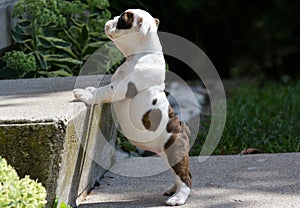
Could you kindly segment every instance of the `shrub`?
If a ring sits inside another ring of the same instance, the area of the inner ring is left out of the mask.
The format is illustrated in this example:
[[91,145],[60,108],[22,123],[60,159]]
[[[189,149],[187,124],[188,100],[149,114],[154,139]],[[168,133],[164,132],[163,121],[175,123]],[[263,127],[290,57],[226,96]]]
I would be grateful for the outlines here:
[[[300,152],[300,137],[299,132],[300,126],[299,122],[300,118],[300,110],[299,106],[300,100],[300,82],[285,85],[278,83],[273,82],[260,86],[256,83],[252,86],[244,86],[240,87],[230,95],[227,104],[227,119],[224,131],[219,144],[213,154],[235,154],[239,153],[245,148],[257,148],[266,153],[295,152]],[[207,131],[209,127],[209,123],[201,124],[205,127],[206,132],[201,132],[194,146],[191,151],[191,155],[198,155],[201,149],[206,136]]]
[[[20,72],[19,65],[11,65],[5,58],[6,66],[0,75],[0,77],[5,78],[5,72],[7,75],[9,68],[17,72],[17,78],[28,77],[42,77],[63,76],[78,75],[82,65],[90,56],[97,49],[105,43],[106,39],[103,29],[106,21],[110,19],[111,15],[107,8],[109,4],[108,0],[77,0],[73,1],[61,0],[20,0],[14,7],[13,15],[18,21],[12,32],[12,36],[20,50],[24,53],[23,56],[29,56],[31,59],[31,63],[36,62],[35,66],[30,64],[31,68],[23,68],[24,71]],[[7,57],[21,55],[16,52],[11,52]]]
[[36,69],[36,64],[35,57],[31,54],[26,54],[21,51],[10,51],[12,52],[8,52],[4,55],[3,59],[6,63],[6,67],[5,70],[9,71],[11,75],[9,76],[23,78],[27,76],[31,73],[34,73]]
[[46,203],[46,191],[42,184],[30,179],[29,176],[25,176],[25,178],[19,179],[19,178],[15,170],[11,166],[7,164],[6,160],[0,157],[0,207],[13,208],[25,208],[30,207],[35,208],[44,207]]

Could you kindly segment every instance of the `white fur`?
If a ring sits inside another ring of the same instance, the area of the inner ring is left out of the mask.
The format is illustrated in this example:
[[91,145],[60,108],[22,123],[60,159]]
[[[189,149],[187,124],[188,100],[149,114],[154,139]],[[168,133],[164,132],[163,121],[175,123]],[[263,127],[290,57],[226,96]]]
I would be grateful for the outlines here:
[[[164,92],[165,86],[164,82],[165,78],[165,63],[160,42],[156,32],[157,30],[157,21],[148,13],[142,10],[135,9],[133,10],[125,10],[134,13],[134,20],[133,27],[127,30],[119,30],[116,28],[119,16],[107,22],[105,28],[106,35],[113,40],[113,41],[127,59],[117,70],[112,77],[112,82],[108,85],[99,88],[75,89],[74,94],[76,98],[83,101],[88,104],[112,103],[116,113],[116,116],[125,136],[133,143],[137,146],[158,153],[163,151],[163,147],[170,135],[165,130],[168,120],[168,109],[169,103]],[[157,108],[161,110],[162,114],[162,118],[159,127],[154,131],[150,131],[145,128],[142,122],[142,117],[149,109]],[[127,86],[129,82],[134,83],[138,93],[131,99],[126,98]],[[156,105],[152,107],[152,100],[156,98],[158,100]],[[137,25],[137,20],[142,17],[142,25]]]

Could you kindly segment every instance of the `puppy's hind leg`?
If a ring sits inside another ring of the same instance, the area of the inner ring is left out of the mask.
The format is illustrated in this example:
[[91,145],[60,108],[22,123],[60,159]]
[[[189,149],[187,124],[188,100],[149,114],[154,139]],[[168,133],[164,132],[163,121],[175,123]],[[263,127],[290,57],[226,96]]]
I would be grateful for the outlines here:
[[185,204],[190,194],[191,186],[192,185],[191,176],[189,168],[189,157],[188,153],[189,149],[189,143],[187,139],[187,136],[181,133],[176,135],[172,136],[165,146],[165,153],[167,161],[169,165],[172,169],[175,177],[175,185],[167,189],[163,194],[171,196],[165,203],[167,205],[174,206],[181,205]]
[[[175,179],[175,184],[173,188],[176,187],[176,190],[174,194],[169,198],[167,200],[164,204],[171,206],[176,206],[185,204],[190,194],[191,186],[191,177],[188,166],[188,156],[185,156],[180,162],[173,166],[172,167],[174,173]],[[170,189],[170,191],[175,191],[172,189]]]
[[192,184],[190,171],[189,166],[189,147],[190,149],[189,141],[190,131],[187,125],[183,122],[181,122],[175,114],[170,105],[169,108],[169,121],[167,125],[167,132],[172,134],[168,140],[164,145],[164,151],[162,155],[165,159],[168,164],[172,168],[175,178],[175,185],[165,191],[165,194],[172,196],[164,203],[167,205],[173,206],[185,204],[190,194],[191,186]]

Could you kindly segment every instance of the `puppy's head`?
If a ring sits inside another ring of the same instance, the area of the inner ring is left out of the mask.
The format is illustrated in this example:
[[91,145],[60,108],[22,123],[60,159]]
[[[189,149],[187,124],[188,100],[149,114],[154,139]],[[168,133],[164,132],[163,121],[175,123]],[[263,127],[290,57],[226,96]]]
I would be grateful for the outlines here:
[[105,26],[105,32],[106,36],[113,40],[122,36],[127,35],[133,33],[137,33],[142,36],[146,35],[150,32],[157,32],[157,29],[159,24],[159,20],[155,18],[154,18],[147,12],[143,10],[137,9],[128,9],[119,16],[115,17],[111,20],[108,21]]

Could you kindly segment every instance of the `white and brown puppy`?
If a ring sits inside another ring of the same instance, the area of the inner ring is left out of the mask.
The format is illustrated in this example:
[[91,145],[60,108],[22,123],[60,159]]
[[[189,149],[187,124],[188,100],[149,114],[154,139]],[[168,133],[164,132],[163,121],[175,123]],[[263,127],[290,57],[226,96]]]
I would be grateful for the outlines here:
[[105,26],[105,33],[111,39],[127,59],[117,70],[112,77],[112,82],[108,85],[98,88],[75,89],[74,94],[76,98],[88,104],[112,103],[119,123],[123,132],[130,142],[142,149],[153,151],[161,156],[173,170],[175,177],[175,185],[165,190],[164,194],[170,196],[165,203],[168,205],[183,205],[189,197],[191,185],[191,177],[189,169],[189,138],[190,132],[188,127],[176,117],[172,108],[171,108],[164,92],[165,86],[165,62],[157,32],[159,20],[151,16],[148,12],[138,9],[129,9],[120,15],[107,22]]

